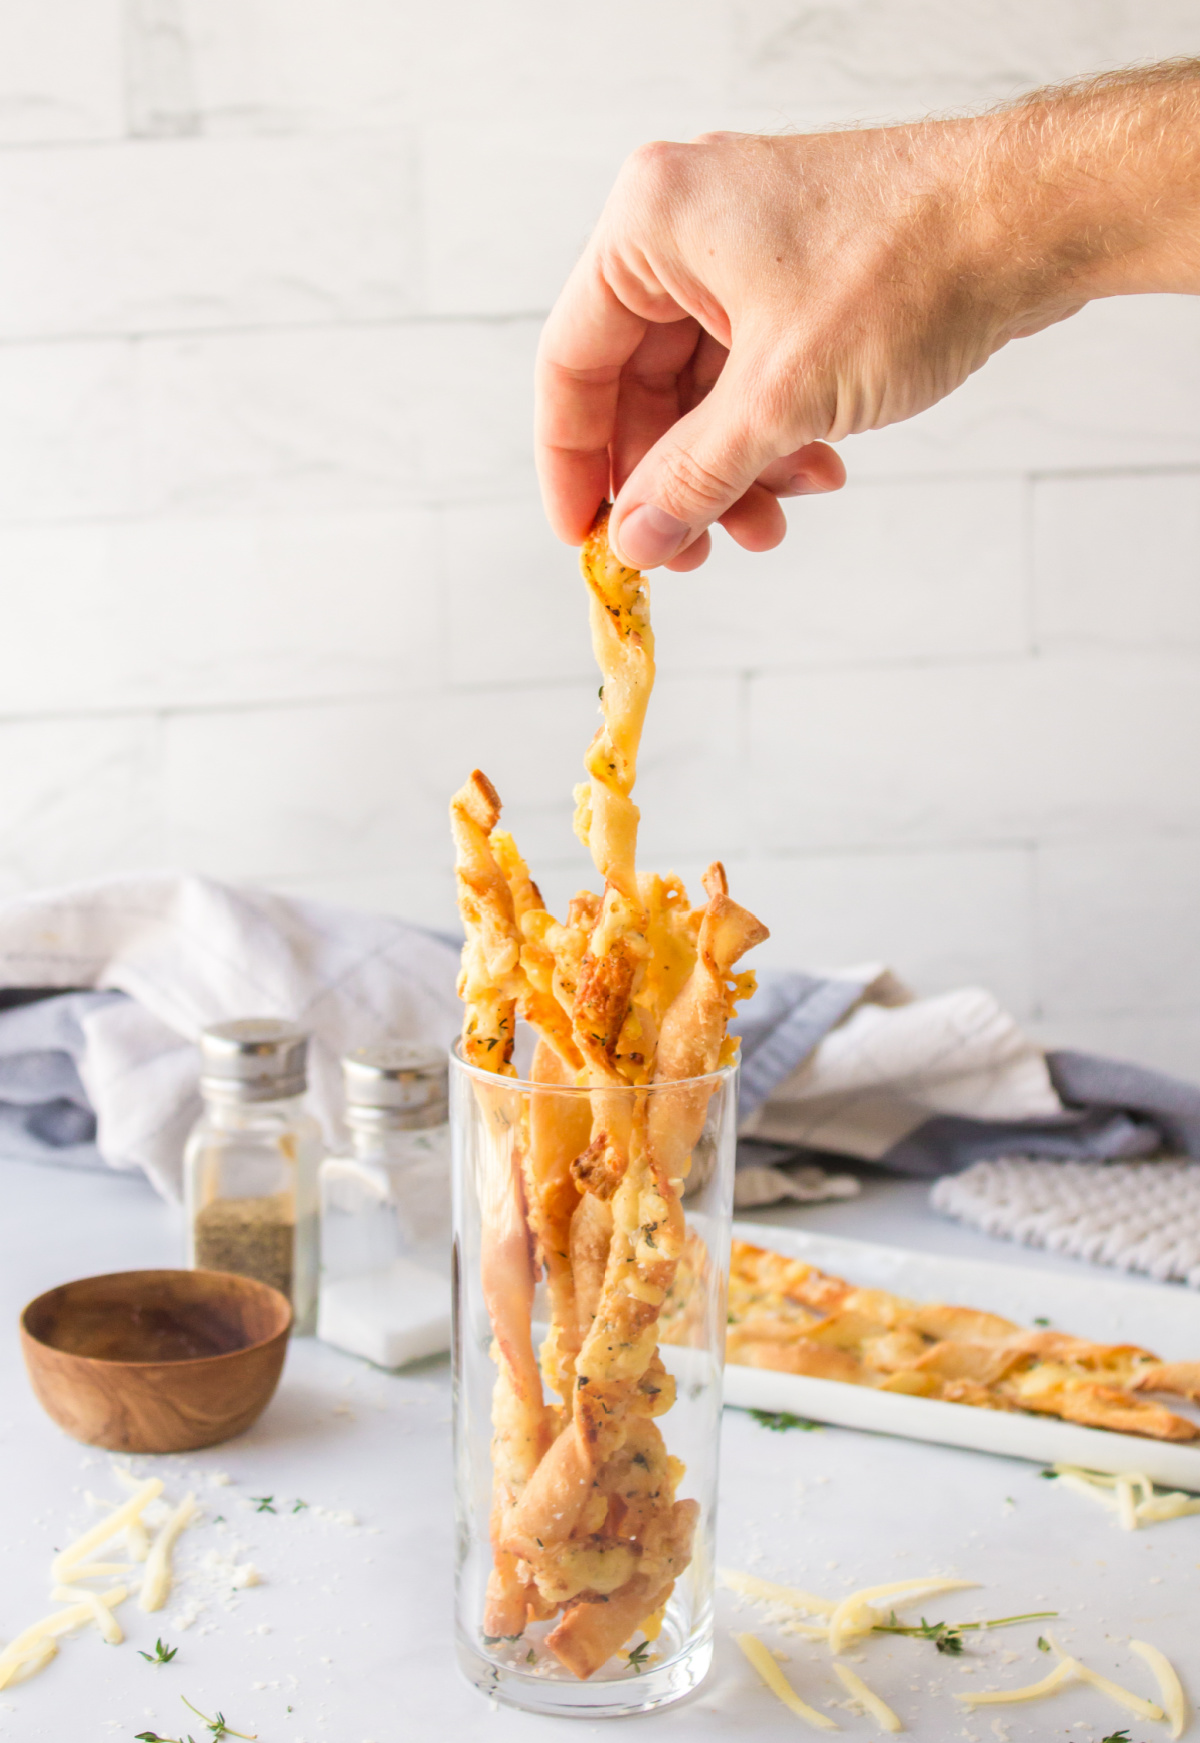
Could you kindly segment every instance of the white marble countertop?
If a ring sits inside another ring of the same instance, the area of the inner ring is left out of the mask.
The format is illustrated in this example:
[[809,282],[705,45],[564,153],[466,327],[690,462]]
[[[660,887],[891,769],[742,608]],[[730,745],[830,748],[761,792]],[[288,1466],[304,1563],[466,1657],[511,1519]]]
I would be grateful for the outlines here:
[[[206,1516],[180,1543],[181,1584],[165,1612],[152,1618],[124,1605],[128,1644],[109,1648],[90,1630],[65,1642],[58,1660],[29,1684],[0,1692],[0,1737],[27,1743],[125,1743],[147,1729],[171,1738],[209,1735],[179,1697],[268,1743],[395,1743],[416,1736],[494,1743],[600,1734],[602,1722],[536,1719],[492,1705],[460,1679],[452,1650],[449,1383],[443,1361],[394,1377],[305,1339],[294,1343],[276,1400],[244,1438],[202,1454],[132,1461],[164,1477],[170,1496],[195,1487]],[[1098,1507],[1045,1483],[1028,1464],[840,1430],[771,1432],[741,1412],[725,1412],[720,1561],[837,1596],[859,1585],[935,1572],[980,1580],[980,1590],[925,1605],[930,1618],[962,1620],[1054,1608],[1058,1637],[1094,1667],[1152,1696],[1153,1678],[1125,1644],[1130,1634],[1159,1644],[1200,1697],[1200,1516],[1123,1534]],[[40,1411],[26,1383],[15,1333],[19,1306],[47,1286],[88,1273],[176,1262],[179,1220],[140,1180],[0,1163],[5,1202],[0,1269],[4,1403],[0,1413],[0,1638],[7,1639],[48,1610],[50,1552],[98,1516],[83,1491],[116,1497],[107,1457],[67,1440]],[[878,1636],[858,1667],[919,1740],[1070,1737],[1094,1742],[1127,1728],[1132,1743],[1167,1735],[1164,1726],[1136,1721],[1089,1688],[1068,1689],[1043,1705],[966,1712],[950,1697],[971,1687],[1024,1683],[1044,1674],[1052,1661],[1036,1649],[1036,1626],[972,1638],[965,1657],[940,1656],[929,1642]],[[667,1738],[785,1739],[805,1731],[764,1689],[731,1643],[731,1629],[751,1628],[788,1652],[787,1673],[815,1706],[845,1700],[821,1646],[774,1634],[757,1610],[721,1595],[715,1670],[693,1700],[649,1718],[607,1722]],[[862,1238],[1075,1271],[1089,1269],[967,1232],[928,1213],[924,1185],[871,1179],[859,1201],[756,1215]],[[839,1704],[827,1707],[847,1737],[877,1738],[878,1726]],[[169,1666],[151,1666],[136,1654],[161,1635],[179,1651]],[[229,1570],[250,1561],[263,1583],[235,1590]],[[273,1495],[275,1512],[259,1512],[251,1497]]]

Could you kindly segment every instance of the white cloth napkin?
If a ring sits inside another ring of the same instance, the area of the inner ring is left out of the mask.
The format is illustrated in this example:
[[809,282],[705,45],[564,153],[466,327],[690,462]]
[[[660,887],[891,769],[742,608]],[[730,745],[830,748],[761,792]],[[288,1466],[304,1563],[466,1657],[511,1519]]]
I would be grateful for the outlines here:
[[[0,987],[116,990],[129,996],[71,1001],[83,1042],[75,1063],[96,1119],[96,1144],[107,1163],[123,1169],[143,1168],[164,1195],[179,1196],[183,1142],[199,1110],[197,1037],[209,1023],[250,1015],[290,1018],[310,1031],[310,1105],[331,1140],[339,1133],[341,1054],[384,1038],[426,1040],[448,1045],[459,1027],[460,1009],[454,991],[458,952],[454,944],[390,917],[355,912],[192,876],[152,874],[105,881],[12,901],[0,908]],[[12,1011],[5,1021],[25,1020],[26,1011]]]

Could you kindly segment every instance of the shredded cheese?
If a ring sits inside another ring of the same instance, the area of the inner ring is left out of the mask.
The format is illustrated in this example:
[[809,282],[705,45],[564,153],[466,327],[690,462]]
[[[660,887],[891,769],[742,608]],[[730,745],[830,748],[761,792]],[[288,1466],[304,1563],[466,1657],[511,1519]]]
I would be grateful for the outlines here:
[[837,1603],[794,1587],[764,1580],[753,1575],[733,1570],[721,1570],[719,1576],[723,1584],[729,1589],[751,1598],[770,1603],[781,1603],[815,1615],[832,1615],[837,1607]]
[[1149,1643],[1130,1639],[1130,1646],[1147,1664],[1156,1675],[1167,1720],[1171,1727],[1169,1735],[1174,1740],[1181,1736],[1186,1718],[1186,1702],[1181,1682],[1171,1663],[1159,1649]]
[[831,1718],[808,1705],[799,1697],[765,1644],[752,1633],[740,1633],[735,1636],[738,1646],[771,1692],[798,1717],[817,1728],[825,1730],[838,1730],[837,1724]]
[[912,1579],[865,1588],[850,1594],[838,1604],[830,1616],[829,1631],[830,1649],[836,1655],[842,1650],[846,1640],[870,1631],[874,1624],[870,1607],[877,1599],[906,1597],[905,1601],[911,1601],[916,1594],[930,1596],[975,1586],[978,1582],[930,1578]]
[[189,1493],[163,1524],[153,1544],[148,1557],[139,1600],[139,1608],[148,1613],[162,1609],[171,1590],[172,1580],[171,1556],[175,1543],[196,1512],[194,1493]]
[[1135,1531],[1138,1527],[1134,1483],[1130,1478],[1123,1476],[1118,1478],[1116,1489],[1118,1519],[1122,1530]]
[[1086,1474],[1075,1470],[1065,1469],[1057,1469],[1055,1481],[1061,1486],[1083,1495],[1111,1511],[1115,1511],[1119,1504],[1115,1495],[1108,1491],[1115,1486],[1115,1478],[1103,1485],[1094,1481]]
[[101,1545],[119,1533],[126,1532],[130,1523],[139,1520],[144,1507],[162,1492],[163,1486],[161,1480],[154,1478],[143,1483],[129,1499],[56,1556],[52,1564],[52,1578],[57,1583],[71,1580],[76,1565]]
[[1045,1677],[1036,1683],[1009,1690],[955,1694],[955,1699],[972,1708],[982,1705],[1004,1704],[1039,1700],[1053,1693],[1065,1683],[1074,1679],[1075,1674],[1073,1661],[1063,1660]]
[[[1112,1474],[1088,1471],[1076,1466],[1056,1464],[1053,1469],[1055,1479],[1060,1485],[1086,1497],[1115,1513],[1122,1528],[1133,1531],[1143,1525],[1166,1521],[1200,1512],[1200,1499],[1177,1490],[1155,1494],[1153,1481],[1143,1471]],[[1134,1490],[1141,1490],[1141,1499],[1135,1497]]]
[[1064,1664],[1069,1666],[1077,1678],[1101,1690],[1117,1703],[1141,1718],[1152,1720],[1162,1720],[1165,1716],[1160,1708],[1091,1669],[1076,1658],[1066,1653],[1052,1634],[1047,1630],[1046,1639]]
[[[57,1611],[27,1628],[0,1653],[0,1689],[37,1671],[28,1664],[31,1659],[38,1659],[36,1669],[41,1669],[54,1655],[54,1651],[46,1651],[44,1643],[48,1641],[52,1647],[55,1639],[95,1619],[92,1601],[97,1599],[97,1594],[88,1593],[86,1602],[81,1601],[67,1609]],[[128,1594],[126,1586],[117,1586],[100,1595],[98,1601],[110,1607],[124,1600]]]
[[1166,1716],[1163,1710],[1154,1703],[1142,1698],[1072,1658],[1066,1657],[1063,1661],[1079,1678],[1105,1693],[1116,1703],[1140,1718],[1153,1721],[1163,1721]]
[[884,1730],[895,1733],[903,1731],[904,1727],[899,1717],[879,1696],[874,1693],[856,1673],[844,1664],[835,1663],[833,1669],[851,1696],[869,1716],[874,1718]]
[[[112,1645],[120,1645],[125,1636],[109,1605],[97,1593],[76,1585],[55,1586],[51,1594],[53,1601],[61,1603],[80,1603],[89,1606],[92,1617],[106,1642]],[[119,1587],[122,1597],[126,1596],[126,1588]]]
[[7,1687],[30,1679],[41,1671],[57,1656],[58,1648],[53,1638],[44,1638],[29,1648],[29,1653],[8,1667],[0,1663],[0,1687]]
[[1141,1502],[1137,1509],[1138,1522],[1153,1523],[1200,1513],[1200,1498],[1176,1491],[1151,1497]]

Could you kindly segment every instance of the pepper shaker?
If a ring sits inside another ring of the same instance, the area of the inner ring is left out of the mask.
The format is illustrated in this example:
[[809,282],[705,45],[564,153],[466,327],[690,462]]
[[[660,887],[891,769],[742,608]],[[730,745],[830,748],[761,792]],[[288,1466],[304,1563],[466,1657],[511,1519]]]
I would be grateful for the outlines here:
[[317,1167],[324,1149],[318,1122],[305,1111],[307,1033],[288,1022],[273,1018],[251,1018],[211,1025],[201,1035],[203,1113],[188,1138],[184,1161],[189,1266],[250,1276],[281,1290],[292,1302],[296,1333],[311,1333],[315,1327],[317,1270]]

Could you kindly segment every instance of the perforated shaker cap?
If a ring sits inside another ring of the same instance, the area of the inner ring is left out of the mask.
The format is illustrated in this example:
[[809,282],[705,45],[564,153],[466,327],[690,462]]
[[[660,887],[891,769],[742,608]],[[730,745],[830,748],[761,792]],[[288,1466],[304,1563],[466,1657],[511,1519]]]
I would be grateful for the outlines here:
[[309,1035],[291,1022],[276,1018],[246,1018],[212,1025],[201,1031],[200,1044],[202,1065],[201,1092],[227,1100],[246,1102],[280,1099],[303,1094],[307,1086],[306,1060]]
[[447,1055],[443,1049],[422,1043],[396,1042],[357,1050],[343,1057],[343,1074],[348,1120],[405,1127],[424,1127],[442,1123],[447,1117],[448,1089]]

